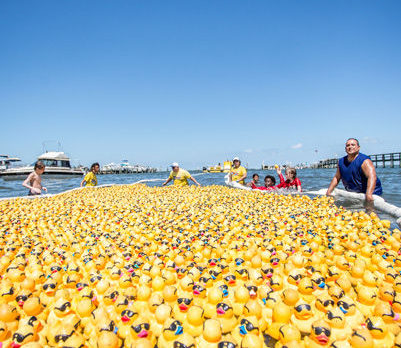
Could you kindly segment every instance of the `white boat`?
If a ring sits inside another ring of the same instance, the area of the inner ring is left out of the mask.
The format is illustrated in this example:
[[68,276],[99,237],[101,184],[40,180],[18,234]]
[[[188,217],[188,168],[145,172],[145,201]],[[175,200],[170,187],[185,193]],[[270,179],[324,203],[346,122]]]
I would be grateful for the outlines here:
[[22,161],[20,159],[15,157],[11,157],[8,155],[0,155],[0,172],[5,170],[11,168],[13,163]]
[[101,167],[100,172],[100,174],[129,174],[136,173],[155,172],[156,170],[157,169],[136,164],[137,165],[131,165],[128,160],[122,160],[120,164],[110,163],[105,165]]
[[[45,166],[45,170],[43,176],[46,178],[52,177],[57,178],[67,178],[73,176],[82,176],[85,172],[83,168],[75,168],[71,167],[70,158],[63,152],[46,152],[38,157],[37,160],[40,160]],[[3,178],[5,180],[17,180],[24,179],[28,175],[34,170],[34,166],[32,164],[31,166],[17,167],[16,168],[8,167],[0,171],[0,178]]]

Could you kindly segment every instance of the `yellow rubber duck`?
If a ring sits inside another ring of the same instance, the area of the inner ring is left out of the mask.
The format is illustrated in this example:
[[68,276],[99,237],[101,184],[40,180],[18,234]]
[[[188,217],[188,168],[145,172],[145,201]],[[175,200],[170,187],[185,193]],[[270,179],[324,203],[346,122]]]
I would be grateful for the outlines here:
[[15,306],[4,303],[0,305],[0,321],[6,323],[7,327],[10,332],[15,332],[18,326],[19,314],[16,307]]
[[337,303],[338,308],[345,314],[345,317],[349,327],[352,329],[354,329],[360,326],[364,321],[364,317],[362,313],[358,310],[355,304],[355,301],[347,296],[343,296]]
[[[290,322],[291,314],[292,316],[291,310],[289,306],[283,302],[279,302],[273,309],[272,318],[272,323],[267,327],[266,334],[267,334],[277,340],[279,339],[279,330],[281,326]],[[287,289],[290,290],[292,289]]]
[[291,323],[302,333],[307,334],[311,334],[312,324],[317,318],[316,314],[314,313],[310,304],[300,299],[295,305],[294,308],[293,314],[291,318]]
[[115,333],[108,331],[104,331],[100,332],[97,338],[97,347],[112,348],[117,348],[121,346],[121,344],[119,340],[117,335]]
[[154,318],[150,318],[150,323],[153,332],[156,337],[159,337],[162,333],[163,328],[165,323],[167,319],[172,317],[172,308],[167,304],[164,303],[159,305],[156,309],[154,314]]
[[376,304],[376,305],[374,309],[374,316],[381,317],[385,323],[391,333],[392,332],[396,337],[401,331],[401,319],[399,314],[394,312],[393,308],[391,307],[390,303],[381,301]]
[[374,342],[371,334],[367,328],[366,329],[366,325],[361,327],[357,328],[353,331],[352,335],[349,340],[352,348],[373,348],[374,346]]
[[325,320],[328,322],[331,327],[332,339],[339,343],[345,341],[352,335],[352,328],[347,324],[345,316],[343,312],[339,307],[335,307],[329,310],[328,310],[325,316]]
[[219,321],[215,319],[208,319],[204,322],[202,335],[197,338],[196,341],[196,346],[200,348],[215,348],[217,347],[217,343],[221,340],[222,336],[222,331],[221,326]]
[[203,329],[204,317],[204,312],[203,308],[195,305],[188,310],[187,314],[186,321],[183,322],[184,331],[191,335],[193,337],[199,337],[202,333]]
[[276,344],[275,347],[285,347],[283,346],[292,347],[300,347],[300,348],[304,347],[303,341],[301,339],[301,334],[299,330],[294,326],[291,324],[284,324],[286,325],[282,325],[279,329],[279,340]]
[[185,297],[179,297],[176,302],[173,308],[173,314],[175,318],[182,322],[185,322],[188,310],[190,309],[193,304],[193,298],[191,293],[189,296]]
[[165,323],[161,334],[158,340],[158,347],[163,348],[172,348],[174,347],[174,343],[178,336],[183,334],[183,327],[181,322],[172,318],[168,318]]
[[125,338],[125,343],[135,345],[139,339],[145,339],[149,341],[154,345],[156,343],[156,339],[153,334],[150,327],[150,323],[149,321],[146,317],[142,316],[138,316],[133,322],[130,328],[130,332],[128,336]]
[[227,334],[231,332],[236,326],[238,322],[235,316],[234,315],[233,308],[230,301],[224,300],[223,302],[219,302],[216,306],[216,315],[217,313],[216,319],[220,322],[222,330],[222,334]]
[[394,334],[388,330],[388,328],[382,318],[377,316],[373,316],[366,319],[366,326],[372,336],[375,347],[392,348],[393,346],[395,338]]
[[310,335],[305,337],[304,340],[305,346],[309,348],[328,347],[330,346],[333,340],[331,336],[332,329],[328,323],[323,320],[319,319],[319,320],[313,322]]
[[118,336],[122,339],[126,339],[130,336],[131,332],[131,325],[133,325],[134,321],[139,317],[139,313],[136,311],[136,307],[132,306],[122,311],[121,316],[119,319],[117,323],[118,327],[118,333],[117,331]]
[[210,289],[209,289],[207,293],[207,301],[204,306],[205,313],[204,314],[207,319],[215,318],[217,317],[216,306],[218,303],[222,301],[224,297],[222,291],[215,287]]

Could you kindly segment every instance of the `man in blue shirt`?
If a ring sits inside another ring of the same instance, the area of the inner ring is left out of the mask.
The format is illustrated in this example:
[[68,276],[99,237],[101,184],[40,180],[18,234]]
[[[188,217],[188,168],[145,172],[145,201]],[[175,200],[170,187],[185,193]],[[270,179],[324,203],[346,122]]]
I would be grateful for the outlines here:
[[352,192],[365,193],[366,197],[366,203],[373,203],[373,194],[378,195],[382,195],[382,189],[380,180],[377,177],[375,168],[369,157],[359,152],[360,150],[359,141],[354,138],[349,138],[346,143],[345,148],[347,155],[339,160],[338,164],[337,171],[331,182],[326,194],[330,195],[341,179],[346,190]]

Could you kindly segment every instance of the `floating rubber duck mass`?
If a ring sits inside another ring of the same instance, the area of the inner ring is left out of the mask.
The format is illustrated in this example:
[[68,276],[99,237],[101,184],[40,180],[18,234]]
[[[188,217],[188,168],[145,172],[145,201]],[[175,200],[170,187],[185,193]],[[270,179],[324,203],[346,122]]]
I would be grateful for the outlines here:
[[401,232],[397,229],[390,230],[390,222],[364,212],[350,211],[335,205],[332,198],[297,195],[262,194],[219,186],[176,188],[158,188],[141,185],[128,185],[78,190],[51,197],[30,200],[21,198],[0,201],[0,347],[25,348],[48,347],[137,347],[180,348],[337,347],[401,347]]

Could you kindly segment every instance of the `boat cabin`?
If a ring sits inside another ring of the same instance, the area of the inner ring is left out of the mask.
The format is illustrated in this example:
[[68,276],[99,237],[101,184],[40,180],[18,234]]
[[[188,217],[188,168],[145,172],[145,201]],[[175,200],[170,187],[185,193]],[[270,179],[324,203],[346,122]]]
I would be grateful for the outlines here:
[[38,160],[42,161],[46,167],[71,168],[70,159],[66,156],[64,152],[47,152],[38,157]]
[[12,164],[12,163],[16,162],[20,162],[21,160],[18,158],[14,158],[10,157],[7,155],[0,155],[0,170],[4,170],[9,168]]

